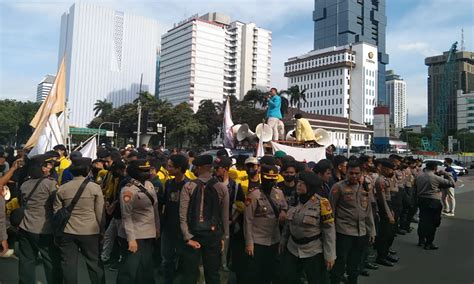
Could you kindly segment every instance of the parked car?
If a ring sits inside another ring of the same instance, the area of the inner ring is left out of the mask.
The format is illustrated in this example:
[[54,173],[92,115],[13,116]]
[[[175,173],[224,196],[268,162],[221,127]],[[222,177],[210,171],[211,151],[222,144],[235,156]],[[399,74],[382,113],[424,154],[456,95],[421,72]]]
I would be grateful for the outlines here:
[[[426,159],[424,160],[423,161],[422,168],[424,169],[428,161],[435,161],[440,168],[444,170],[447,168],[444,165],[444,160],[438,159]],[[461,175],[467,174],[467,169],[464,167],[463,167],[453,164],[452,167],[458,176],[463,176]]]

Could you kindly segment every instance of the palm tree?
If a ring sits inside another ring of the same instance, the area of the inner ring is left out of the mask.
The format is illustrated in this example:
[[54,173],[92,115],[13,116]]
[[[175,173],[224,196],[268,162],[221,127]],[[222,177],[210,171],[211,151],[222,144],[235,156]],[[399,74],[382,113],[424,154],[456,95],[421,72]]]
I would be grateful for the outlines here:
[[306,89],[300,90],[299,86],[297,85],[295,85],[291,87],[285,92],[289,95],[290,99],[290,103],[292,107],[293,106],[296,105],[298,110],[299,111],[301,107],[301,102],[307,102],[306,97]]
[[153,95],[146,91],[143,91],[138,94],[138,98],[137,98],[132,102],[136,104],[139,102],[143,105],[146,105],[151,104],[156,101],[156,99]]
[[259,104],[263,107],[266,107],[267,103],[267,99],[266,97],[267,93],[257,89],[252,89],[247,92],[243,99],[245,101],[249,101],[253,102],[254,109],[255,107],[256,109],[256,105]]
[[113,110],[113,104],[105,99],[103,100],[97,100],[95,104],[93,109],[94,111],[94,115],[102,118],[110,114]]

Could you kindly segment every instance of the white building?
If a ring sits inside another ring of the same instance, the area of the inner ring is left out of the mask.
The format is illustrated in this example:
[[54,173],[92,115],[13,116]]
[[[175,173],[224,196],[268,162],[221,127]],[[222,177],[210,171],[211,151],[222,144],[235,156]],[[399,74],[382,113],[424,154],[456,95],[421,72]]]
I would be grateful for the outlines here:
[[73,5],[61,18],[61,27],[59,51],[59,63],[64,55],[67,63],[66,76],[68,108],[70,109],[70,126],[85,127],[94,117],[93,107],[97,100],[106,100],[113,103],[115,107],[131,102],[137,97],[142,81],[142,91],[155,92],[156,52],[159,45],[158,25],[155,20],[85,3],[80,2]]
[[457,129],[459,130],[464,129],[468,129],[470,133],[474,133],[474,92],[465,93],[461,90],[457,90]]
[[50,92],[54,83],[55,77],[56,76],[47,74],[38,85],[37,88],[36,102],[43,102],[46,98],[47,94],[48,96]]
[[174,105],[184,102],[188,102],[195,112],[198,108],[201,100],[211,99],[216,102],[222,102],[227,95],[234,95],[238,98],[242,98],[248,90],[256,88],[268,89],[270,81],[271,43],[271,32],[256,27],[253,23],[247,24],[236,21],[231,23],[228,16],[217,13],[209,13],[200,17],[194,16],[177,24],[162,37],[160,68],[160,98],[168,100]]
[[386,73],[386,92],[387,102],[390,108],[390,122],[394,124],[395,128],[399,129],[404,128],[407,124],[406,84],[406,83],[399,75],[395,74],[393,70],[388,70]]
[[[352,57],[349,45],[316,50],[297,57],[289,58],[285,65],[285,75],[288,79],[288,87],[298,85],[301,90],[306,90],[307,103],[302,103],[302,110],[314,114],[335,116],[348,118],[349,84],[351,84],[351,119],[361,123],[373,124],[373,110],[377,101],[377,46],[361,42],[352,45]],[[352,64],[351,82],[348,80]]]

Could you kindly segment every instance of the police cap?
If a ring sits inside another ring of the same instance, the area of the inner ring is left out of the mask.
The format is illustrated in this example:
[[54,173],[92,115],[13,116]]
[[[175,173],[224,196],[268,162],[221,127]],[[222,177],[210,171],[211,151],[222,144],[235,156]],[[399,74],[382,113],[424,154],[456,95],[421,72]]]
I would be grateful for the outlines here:
[[71,165],[74,166],[90,166],[92,162],[92,159],[85,157],[74,157],[76,158],[71,158]]
[[134,170],[145,171],[149,171],[150,169],[150,162],[145,159],[139,159],[135,160],[129,161],[128,166],[129,169]]
[[192,163],[195,166],[212,165],[213,163],[213,157],[210,155],[204,154],[206,155],[201,155],[195,158]]
[[265,164],[261,166],[261,173],[263,178],[270,180],[277,180],[278,178],[278,168],[274,165],[269,165]]
[[377,159],[378,164],[379,164],[383,167],[391,169],[395,169],[395,166],[393,162],[388,159],[385,158],[381,159]]
[[222,157],[218,157],[214,160],[213,165],[216,168],[222,167],[223,168],[230,168],[228,167],[232,166],[232,161],[229,157],[225,156],[220,156]]

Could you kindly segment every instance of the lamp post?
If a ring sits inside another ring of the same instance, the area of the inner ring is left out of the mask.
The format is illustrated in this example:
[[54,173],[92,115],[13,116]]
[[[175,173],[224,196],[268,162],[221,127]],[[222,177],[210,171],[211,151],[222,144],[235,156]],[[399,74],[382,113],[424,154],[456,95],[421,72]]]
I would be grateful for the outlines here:
[[112,122],[103,122],[99,125],[97,137],[97,147],[99,146],[100,142],[100,132],[102,125],[107,124],[114,125],[118,125],[118,127],[120,127],[121,121],[120,119],[118,123]]
[[162,125],[164,124],[158,123],[157,126],[157,132],[159,133],[163,133],[163,148],[166,149],[166,126]]
[[346,145],[347,143],[347,158],[351,157],[350,156],[351,140],[351,119],[352,115],[351,104],[351,94],[352,92],[351,87],[352,65],[352,44],[349,44],[349,49],[350,69],[348,78],[349,82],[348,99],[348,123],[347,140]]

